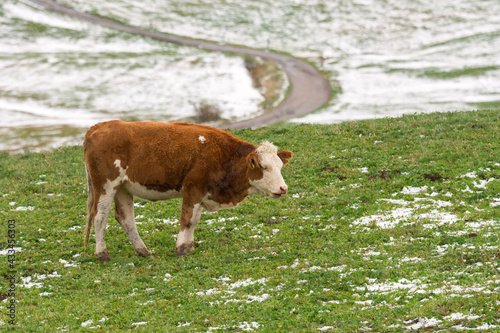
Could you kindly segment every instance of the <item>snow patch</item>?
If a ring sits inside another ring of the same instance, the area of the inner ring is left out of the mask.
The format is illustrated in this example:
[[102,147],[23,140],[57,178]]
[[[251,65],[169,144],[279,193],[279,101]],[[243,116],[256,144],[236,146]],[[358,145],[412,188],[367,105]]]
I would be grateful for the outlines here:
[[22,248],[20,247],[15,247],[12,249],[13,248],[3,249],[5,250],[0,250],[0,255],[6,255],[13,254],[13,250],[15,252],[21,252],[22,250]]

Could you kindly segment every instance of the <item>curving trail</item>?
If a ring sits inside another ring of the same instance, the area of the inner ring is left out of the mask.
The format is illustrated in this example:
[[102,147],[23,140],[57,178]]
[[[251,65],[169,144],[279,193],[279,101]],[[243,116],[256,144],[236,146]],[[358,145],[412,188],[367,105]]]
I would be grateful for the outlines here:
[[239,129],[251,127],[258,127],[304,115],[320,107],[329,101],[331,94],[331,88],[329,83],[317,69],[305,62],[289,56],[238,46],[224,45],[162,33],[148,31],[113,21],[109,19],[88,14],[60,4],[50,0],[28,0],[36,6],[49,11],[67,15],[101,25],[110,28],[159,40],[214,51],[252,55],[275,63],[283,69],[289,78],[291,90],[286,99],[275,108],[268,112],[253,118],[222,126],[231,129]]

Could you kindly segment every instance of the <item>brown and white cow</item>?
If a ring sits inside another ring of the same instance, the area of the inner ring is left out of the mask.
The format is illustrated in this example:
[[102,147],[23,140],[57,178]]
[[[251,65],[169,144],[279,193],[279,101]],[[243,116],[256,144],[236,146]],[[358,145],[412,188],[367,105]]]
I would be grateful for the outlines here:
[[212,211],[236,205],[249,195],[260,194],[277,198],[286,193],[288,189],[281,174],[281,169],[293,155],[290,151],[278,151],[274,145],[265,141],[257,147],[239,139],[224,131],[212,127],[186,123],[165,123],[109,121],[92,126],[86,134],[84,142],[84,154],[88,186],[88,218],[86,226],[85,247],[87,246],[92,225],[95,224],[96,255],[101,262],[110,260],[105,241],[105,233],[109,213],[113,200],[115,201],[115,217],[124,230],[139,255],[146,257],[151,255],[139,235],[135,224],[133,195],[152,201],[179,198],[183,199],[180,220],[180,231],[176,244],[177,256],[185,256],[194,249],[194,230],[200,219],[203,208]]

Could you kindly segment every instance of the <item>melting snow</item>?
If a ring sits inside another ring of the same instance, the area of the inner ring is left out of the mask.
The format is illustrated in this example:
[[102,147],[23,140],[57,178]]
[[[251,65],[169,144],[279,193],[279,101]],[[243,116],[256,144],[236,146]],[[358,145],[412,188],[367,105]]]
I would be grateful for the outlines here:
[[[393,199],[385,198],[377,200],[391,204],[404,206],[377,214],[362,217],[352,222],[351,226],[367,226],[374,225],[383,229],[390,229],[395,227],[401,223],[412,223],[419,220],[428,220],[433,223],[424,224],[424,227],[430,229],[446,224],[452,224],[461,220],[454,214],[439,209],[455,206],[452,202],[443,200],[432,199],[428,197],[436,197],[442,194],[437,192],[425,193],[429,190],[434,190],[434,186],[430,188],[426,185],[421,187],[406,186],[400,193],[396,192],[391,196],[404,195],[416,195],[424,192],[427,198],[414,198],[412,202],[401,199]],[[473,181],[476,188],[486,189],[488,184],[494,181],[494,177],[486,180]],[[460,177],[461,178],[478,178],[475,170]],[[495,207],[500,205],[500,199],[492,198],[490,203],[490,207]],[[466,189],[460,191],[465,192],[476,193],[470,189],[469,185],[466,185]],[[448,198],[453,197],[453,193],[448,192],[445,194],[441,195]],[[416,210],[422,210],[424,209],[430,209],[426,212],[416,214]],[[458,205],[466,206],[466,203],[460,202]],[[477,211],[482,211],[476,207],[472,207]]]
[[29,288],[35,287],[39,289],[42,288],[42,283],[40,282],[30,282],[32,279],[31,275],[27,277],[21,277],[22,283],[20,286],[22,287]]
[[82,327],[86,327],[92,324],[93,322],[93,320],[91,319],[87,321],[86,321],[81,324]]
[[23,207],[25,206],[18,206],[20,207],[16,207],[15,211],[33,211],[34,209],[34,207],[32,206]]
[[59,259],[59,262],[65,265],[63,266],[66,267],[78,267],[78,264],[74,263],[70,263],[67,261],[63,259]]
[[[12,249],[9,248],[8,249],[0,250],[0,255],[7,255],[12,254]],[[21,252],[22,250],[22,248],[20,247],[14,247],[13,250],[16,252]]]
[[401,193],[403,194],[407,194],[412,195],[418,194],[423,191],[427,191],[428,187],[429,186],[418,187],[414,187],[408,186],[410,187],[404,187]]
[[431,319],[425,318],[419,318],[415,320],[404,321],[406,325],[407,324],[413,323],[413,325],[406,326],[408,327],[406,328],[413,330],[417,330],[423,327],[428,327],[435,326],[442,322],[443,321],[433,318],[429,318]]
[[394,227],[401,222],[406,221],[412,216],[413,209],[409,208],[398,208],[383,214],[375,215],[363,217],[353,222],[352,225],[369,225],[373,223],[377,226],[383,229],[390,229]]
[[474,320],[483,317],[482,315],[465,315],[461,313],[454,313],[444,317],[444,319],[449,321],[460,320],[464,320],[462,319],[469,320]]
[[479,188],[486,189],[486,185],[491,182],[495,180],[495,178],[491,178],[487,180],[479,180],[479,183],[478,183],[475,181],[473,182],[475,187]]
[[208,331],[206,332],[211,332],[215,330],[233,330],[234,328],[238,328],[244,331],[253,331],[261,326],[259,323],[255,322],[249,322],[251,323],[246,322],[242,322],[238,324],[237,325],[237,326],[230,327],[232,326],[213,327],[210,327]]
[[356,287],[357,290],[362,291],[367,290],[371,292],[379,292],[385,294],[394,291],[402,289],[407,289],[411,292],[414,292],[422,288],[428,287],[424,285],[421,280],[417,279],[412,281],[405,279],[401,279],[397,282],[378,283],[372,284],[368,284],[363,287]]
[[130,324],[133,326],[135,326],[146,325],[148,322],[139,322],[135,323]]
[[251,285],[257,284],[257,283],[266,285],[265,284],[268,279],[267,278],[263,278],[256,280],[254,280],[251,278],[248,279],[243,281],[238,281],[229,285],[229,288],[232,289],[241,287],[245,287]]

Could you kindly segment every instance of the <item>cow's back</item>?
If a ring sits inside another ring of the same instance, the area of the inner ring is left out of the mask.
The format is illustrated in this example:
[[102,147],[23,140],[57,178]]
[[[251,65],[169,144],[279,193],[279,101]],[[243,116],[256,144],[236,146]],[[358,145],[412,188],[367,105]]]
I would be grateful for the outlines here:
[[211,127],[201,125],[185,123],[130,122],[119,121],[110,121],[94,125],[86,134],[84,143],[85,161],[91,172],[98,173],[111,180],[118,176],[117,160],[121,168],[127,169],[127,175],[130,181],[164,190],[180,190],[183,181],[188,173],[197,172],[204,175],[215,174],[226,170],[220,170],[229,160],[237,155],[246,154],[256,147],[239,139],[224,131]]

